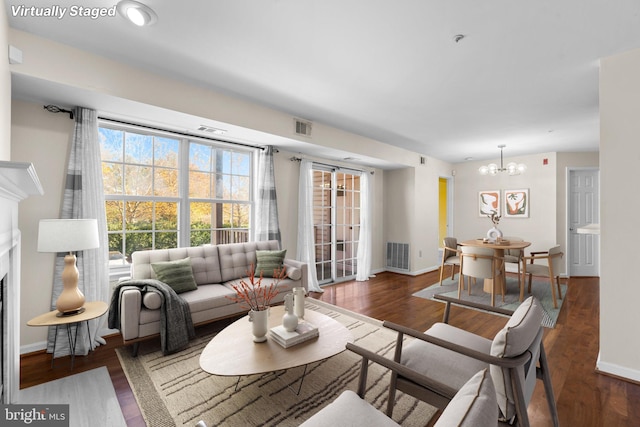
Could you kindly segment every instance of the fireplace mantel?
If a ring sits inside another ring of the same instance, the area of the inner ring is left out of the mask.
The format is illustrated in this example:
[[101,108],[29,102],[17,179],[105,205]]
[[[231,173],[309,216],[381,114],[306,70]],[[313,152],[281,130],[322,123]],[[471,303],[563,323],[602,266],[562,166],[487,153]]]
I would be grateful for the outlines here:
[[19,202],[20,201],[31,195],[43,195],[43,189],[35,171],[34,164],[23,162],[0,161],[0,197],[8,198]]
[[35,171],[33,164],[20,162],[0,161],[0,218],[0,279],[5,278],[4,285],[4,299],[2,303],[2,314],[4,322],[4,331],[0,332],[4,341],[3,352],[3,403],[15,403],[19,392],[20,372],[20,298],[21,234],[18,228],[18,203],[31,195],[43,195],[43,189]]

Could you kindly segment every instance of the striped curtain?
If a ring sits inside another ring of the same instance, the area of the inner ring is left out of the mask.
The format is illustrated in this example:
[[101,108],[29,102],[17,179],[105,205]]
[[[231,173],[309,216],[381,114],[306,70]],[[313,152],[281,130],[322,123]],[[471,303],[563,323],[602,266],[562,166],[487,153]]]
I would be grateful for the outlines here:
[[259,154],[257,185],[258,191],[256,207],[256,214],[255,241],[277,240],[281,245],[281,235],[279,225],[274,169],[273,158],[273,146],[268,146]]
[[[87,301],[109,301],[108,250],[105,210],[104,206],[103,183],[97,117],[96,111],[77,107],[74,111],[75,121],[74,132],[68,162],[65,186],[60,216],[63,219],[97,219],[100,242],[99,248],[90,250],[80,251],[76,254],[79,273],[78,287],[83,293]],[[76,355],[85,355],[96,346],[105,343],[100,331],[105,329],[106,315],[89,322],[91,341],[90,343],[85,321],[78,332],[75,350]],[[63,288],[61,274],[64,267],[64,254],[57,254],[51,303],[51,310],[55,309],[55,303]],[[71,354],[65,328],[58,328],[55,357]],[[47,351],[52,353],[55,336],[55,328],[49,328]]]

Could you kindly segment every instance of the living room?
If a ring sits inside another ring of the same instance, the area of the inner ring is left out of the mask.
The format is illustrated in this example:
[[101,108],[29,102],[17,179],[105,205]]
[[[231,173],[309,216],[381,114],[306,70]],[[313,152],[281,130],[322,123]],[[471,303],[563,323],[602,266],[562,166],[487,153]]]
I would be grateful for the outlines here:
[[[426,156],[426,165],[421,164],[420,154],[314,122],[314,142],[319,148],[315,157],[323,161],[322,148],[344,151],[363,158],[373,157],[386,163],[386,167],[369,166],[374,172],[374,255],[372,264],[374,272],[385,270],[384,242],[405,240],[412,246],[411,273],[415,275],[438,267],[437,212],[432,208],[438,201],[438,177],[455,175],[455,231],[462,238],[472,238],[485,234],[491,222],[476,214],[477,192],[486,189],[529,188],[533,203],[529,220],[510,223],[509,234],[530,236],[542,249],[554,243],[566,245],[566,167],[601,167],[601,224],[604,231],[601,241],[601,338],[600,369],[638,382],[640,366],[635,358],[640,344],[619,331],[619,324],[633,324],[637,317],[635,306],[636,287],[622,276],[621,265],[635,262],[626,226],[637,207],[626,195],[620,182],[633,182],[638,173],[632,161],[638,158],[635,140],[637,121],[627,116],[639,103],[632,95],[637,86],[638,55],[637,51],[602,60],[600,79],[600,112],[602,137],[598,153],[547,152],[511,158],[506,150],[508,159],[528,164],[528,173],[519,177],[477,178],[476,171],[480,161],[454,164]],[[2,32],[10,45],[19,47],[25,58],[24,63],[5,68],[4,88],[13,83],[37,87],[44,82],[52,82],[60,92],[101,88],[100,95],[111,101],[116,98],[152,105],[161,110],[176,110],[199,117],[209,117],[259,130],[265,134],[290,135],[291,115],[199,87],[145,72],[90,53],[56,43],[3,25]],[[72,124],[64,115],[55,115],[43,110],[41,102],[18,99],[11,100],[6,90],[3,105],[5,123],[10,122],[2,142],[2,159],[33,162],[46,190],[44,196],[30,198],[21,203],[18,222],[22,235],[22,259],[21,345],[25,352],[37,349],[44,340],[44,333],[25,326],[27,320],[49,309],[50,288],[41,284],[51,282],[53,271],[52,255],[37,253],[36,248],[38,219],[58,216],[66,155]],[[297,212],[297,164],[289,160],[296,152],[282,149],[275,159],[283,247],[295,253]],[[395,215],[400,209],[405,213],[402,222]],[[82,63],[83,76],[73,72]],[[616,298],[624,293],[631,298]],[[344,165],[344,160],[331,160]]]

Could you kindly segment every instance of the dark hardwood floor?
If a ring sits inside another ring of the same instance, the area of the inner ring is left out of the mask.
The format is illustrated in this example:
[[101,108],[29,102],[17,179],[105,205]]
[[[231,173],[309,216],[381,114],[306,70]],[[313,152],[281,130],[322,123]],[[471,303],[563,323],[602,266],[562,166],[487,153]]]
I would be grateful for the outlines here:
[[[572,278],[568,284],[568,291],[556,327],[552,329],[545,329],[544,344],[548,356],[561,425],[587,427],[640,425],[640,385],[597,373],[595,368],[599,347],[599,278]],[[367,282],[347,282],[325,287],[323,294],[312,294],[312,297],[382,320],[388,320],[423,331],[442,319],[443,304],[411,296],[413,293],[437,281],[439,273],[434,272],[414,277],[384,272]],[[124,416],[129,426],[145,426],[144,422],[115,352],[121,344],[119,336],[107,337],[107,344],[98,348],[88,356],[76,358],[74,371],[70,370],[69,357],[56,359],[55,367],[51,368],[50,355],[42,353],[23,355],[21,362],[21,389],[101,366],[108,367]],[[504,325],[505,319],[476,311],[452,307],[451,324],[490,338]],[[542,384],[538,384],[528,410],[533,426],[551,426]],[[203,333],[214,324],[198,328],[197,332]],[[159,346],[159,342],[150,341],[142,344]]]

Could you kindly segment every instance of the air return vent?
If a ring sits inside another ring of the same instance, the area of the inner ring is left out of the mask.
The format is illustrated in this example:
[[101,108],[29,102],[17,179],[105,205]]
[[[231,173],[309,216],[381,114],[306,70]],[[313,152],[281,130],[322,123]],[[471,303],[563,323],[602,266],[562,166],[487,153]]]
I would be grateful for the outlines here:
[[227,131],[222,129],[212,127],[204,125],[200,125],[197,129],[199,131],[208,133],[212,133],[218,135],[222,135],[226,134]]
[[387,242],[386,251],[386,266],[391,269],[395,270],[399,270],[409,272],[409,243],[403,243]]
[[311,137],[312,125],[313,124],[309,121],[302,120],[300,119],[294,118],[295,134],[308,137]]

